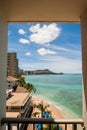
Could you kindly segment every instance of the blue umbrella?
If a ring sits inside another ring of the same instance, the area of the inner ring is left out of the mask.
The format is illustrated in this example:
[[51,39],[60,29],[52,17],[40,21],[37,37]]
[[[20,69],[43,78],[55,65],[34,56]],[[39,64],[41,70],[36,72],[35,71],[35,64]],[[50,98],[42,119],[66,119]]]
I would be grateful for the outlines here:
[[48,115],[48,118],[52,118],[51,115]]
[[37,129],[40,130],[41,130],[41,124],[37,124]]
[[44,112],[43,111],[42,116],[46,116],[46,112]]

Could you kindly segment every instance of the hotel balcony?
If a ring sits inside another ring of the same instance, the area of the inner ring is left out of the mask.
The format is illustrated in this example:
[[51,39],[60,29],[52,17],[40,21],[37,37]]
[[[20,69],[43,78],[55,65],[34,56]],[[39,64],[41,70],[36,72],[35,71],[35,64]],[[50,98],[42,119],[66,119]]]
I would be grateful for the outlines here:
[[[1,122],[2,125],[6,124],[7,126],[7,130],[53,130],[55,129],[52,129],[51,124],[54,125],[56,125],[56,129],[54,130],[81,130],[85,130],[84,124],[82,119],[52,119],[54,118],[50,119],[36,118],[3,118]],[[47,129],[44,128],[44,124],[45,126],[47,123],[48,125]],[[15,129],[12,128],[14,127],[12,127],[15,123],[16,125]],[[37,128],[37,124],[41,125],[40,126],[40,127]],[[20,124],[22,124],[22,127],[20,127]]]
[[[53,117],[49,119],[48,117],[48,119],[44,118],[33,118],[32,115],[34,107],[33,105],[34,105],[32,101],[31,103],[31,93],[23,92],[25,93],[21,92],[20,93],[14,92],[15,93],[11,93],[11,95],[6,101],[6,117],[4,118],[2,118],[1,123],[2,127],[5,123],[6,125],[6,130],[85,130],[84,124],[82,119],[63,119],[59,118],[57,119],[53,118]],[[33,100],[35,100],[34,98]]]
[[[43,124],[49,124],[49,126],[48,130],[51,130],[51,124],[58,124],[57,126],[57,130],[61,130],[58,128],[62,125],[63,125],[63,129],[66,130],[70,130],[70,129],[68,129],[68,125],[71,126],[71,129],[72,130],[87,130],[87,0],[40,0],[1,0],[0,3],[0,75],[1,73],[0,80],[0,130],[6,130],[5,125],[6,124],[8,130],[11,130],[11,125],[16,124],[17,124],[17,130],[21,129],[19,127],[21,123],[26,125],[27,124],[33,124],[33,130],[36,129],[36,124],[41,124],[41,130],[43,130]],[[6,86],[7,66],[7,48],[8,38],[7,40],[8,34],[8,22],[14,22],[18,23],[25,22],[64,22],[80,23],[81,25],[82,48],[82,72],[83,78],[82,76],[83,86],[83,93],[82,91],[83,99],[83,119],[57,119],[44,119],[20,118],[6,118]],[[32,130],[31,128],[28,130]],[[26,130],[26,129],[27,128],[23,129]]]

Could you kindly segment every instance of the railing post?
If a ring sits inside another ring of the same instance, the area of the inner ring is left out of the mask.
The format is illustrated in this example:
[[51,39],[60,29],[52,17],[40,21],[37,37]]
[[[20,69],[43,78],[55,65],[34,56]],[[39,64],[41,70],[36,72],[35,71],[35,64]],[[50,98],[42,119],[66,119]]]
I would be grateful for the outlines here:
[[84,126],[83,129],[84,130],[86,130]]
[[17,130],[19,130],[19,122],[17,125]]
[[77,130],[77,124],[73,124],[72,130]]
[[35,130],[35,124],[33,124],[33,130]]
[[84,124],[80,125],[82,126],[82,130],[85,130],[85,128]]
[[57,124],[57,130],[59,130],[59,124]]
[[67,130],[67,124],[65,124],[65,130]]
[[41,130],[43,130],[43,124],[41,124]]
[[11,124],[9,122],[7,126],[8,128],[8,130],[11,130]]
[[49,130],[51,130],[51,124],[49,124]]

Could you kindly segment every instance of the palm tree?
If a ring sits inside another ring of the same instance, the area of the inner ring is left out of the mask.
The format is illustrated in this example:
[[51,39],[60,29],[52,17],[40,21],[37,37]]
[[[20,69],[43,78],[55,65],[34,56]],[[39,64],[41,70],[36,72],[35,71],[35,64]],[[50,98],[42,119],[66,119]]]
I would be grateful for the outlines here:
[[25,87],[26,88],[28,92],[32,92],[32,90],[35,94],[36,90],[36,89],[33,84],[29,83],[27,83]]
[[46,109],[50,106],[48,105],[44,105],[43,101],[37,105],[37,107],[41,112],[41,116],[44,117],[46,117],[42,114],[44,113],[48,113],[51,114],[51,112]]
[[27,88],[25,89],[29,92],[32,92],[32,90],[35,94],[36,90],[36,89],[33,84],[29,83],[26,83],[25,78],[21,76],[19,76],[19,80],[18,83],[20,87],[22,87]]
[[21,76],[19,77],[17,78],[19,78],[18,83],[19,86],[21,87],[25,87],[26,85],[25,78]]
[[31,115],[34,117],[36,117],[38,114],[38,117],[40,113],[39,112],[35,112]]

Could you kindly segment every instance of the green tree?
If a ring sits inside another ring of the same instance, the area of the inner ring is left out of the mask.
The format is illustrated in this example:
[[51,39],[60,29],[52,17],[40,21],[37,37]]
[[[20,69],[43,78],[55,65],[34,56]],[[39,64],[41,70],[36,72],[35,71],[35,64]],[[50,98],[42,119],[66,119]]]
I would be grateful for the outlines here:
[[38,117],[40,113],[39,112],[35,112],[31,115],[34,117],[36,117],[38,114]]
[[36,90],[36,89],[33,84],[29,83],[26,83],[25,78],[21,76],[17,77],[19,78],[18,85],[21,87],[27,88],[25,89],[29,92],[32,92],[32,90],[35,94]]
[[33,84],[29,83],[27,83],[25,87],[26,88],[28,92],[32,92],[32,90],[35,94],[36,90],[36,89]]
[[44,117],[43,114],[45,112],[49,113],[50,115],[51,113],[47,108],[50,106],[48,105],[44,105],[43,101],[37,105],[37,107],[40,111],[41,112],[41,116]]
[[21,87],[25,87],[26,85],[25,78],[21,76],[19,77],[17,78],[19,78],[18,83],[19,86]]

